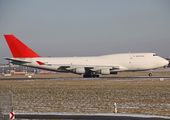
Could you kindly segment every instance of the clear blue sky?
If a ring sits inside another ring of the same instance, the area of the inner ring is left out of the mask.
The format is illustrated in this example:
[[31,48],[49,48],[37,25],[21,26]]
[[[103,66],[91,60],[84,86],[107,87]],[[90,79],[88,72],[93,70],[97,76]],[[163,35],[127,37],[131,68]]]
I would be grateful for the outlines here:
[[110,54],[132,52],[155,52],[164,57],[170,57],[170,0],[0,0],[0,41],[1,39],[0,48],[0,63],[6,62],[1,57],[12,57],[11,53],[3,36],[5,34],[13,34],[28,46],[41,56],[53,56],[57,57],[68,56],[92,56]]

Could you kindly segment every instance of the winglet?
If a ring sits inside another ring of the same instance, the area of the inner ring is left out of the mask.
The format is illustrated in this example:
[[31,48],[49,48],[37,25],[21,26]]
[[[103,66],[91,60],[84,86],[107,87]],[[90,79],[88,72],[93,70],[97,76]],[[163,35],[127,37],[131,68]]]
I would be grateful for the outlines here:
[[4,35],[5,38],[7,42],[13,56],[15,59],[15,57],[26,58],[40,57],[42,57],[37,54],[23,43],[17,38],[13,35]]

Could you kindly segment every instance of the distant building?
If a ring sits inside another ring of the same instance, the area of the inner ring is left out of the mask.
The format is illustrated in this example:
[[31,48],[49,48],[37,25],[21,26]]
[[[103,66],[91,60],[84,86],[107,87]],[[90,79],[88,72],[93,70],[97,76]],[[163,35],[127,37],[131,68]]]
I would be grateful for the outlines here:
[[25,66],[16,65],[6,64],[2,65],[1,63],[0,68],[0,73],[4,73],[19,74],[34,73],[56,73],[54,72],[53,72],[45,70],[38,69]]
[[0,73],[8,73],[21,72],[26,72],[24,73],[29,72],[34,72],[36,69],[28,67],[17,65],[0,65]]

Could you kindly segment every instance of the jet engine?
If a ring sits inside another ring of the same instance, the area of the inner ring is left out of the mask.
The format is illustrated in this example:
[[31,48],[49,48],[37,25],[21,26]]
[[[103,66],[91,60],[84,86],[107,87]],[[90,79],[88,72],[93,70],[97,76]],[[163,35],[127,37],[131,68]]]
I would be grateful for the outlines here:
[[85,68],[83,67],[79,67],[81,68],[77,68],[73,69],[73,72],[79,74],[84,74],[85,72]]
[[109,75],[110,73],[110,69],[106,68],[100,70],[100,74],[105,75]]

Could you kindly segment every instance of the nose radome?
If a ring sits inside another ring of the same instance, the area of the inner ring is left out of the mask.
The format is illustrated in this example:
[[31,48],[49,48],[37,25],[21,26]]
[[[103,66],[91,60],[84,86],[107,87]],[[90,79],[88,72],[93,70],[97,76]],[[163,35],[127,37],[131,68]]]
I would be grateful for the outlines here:
[[164,59],[164,61],[162,61],[162,62],[164,66],[169,64],[169,61]]
[[166,59],[166,65],[170,64],[169,63],[168,59],[167,61]]

